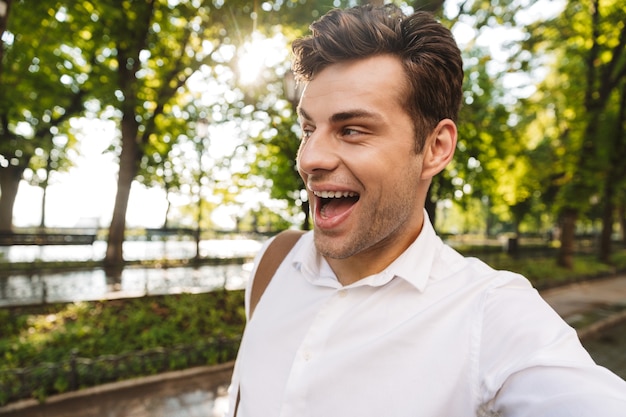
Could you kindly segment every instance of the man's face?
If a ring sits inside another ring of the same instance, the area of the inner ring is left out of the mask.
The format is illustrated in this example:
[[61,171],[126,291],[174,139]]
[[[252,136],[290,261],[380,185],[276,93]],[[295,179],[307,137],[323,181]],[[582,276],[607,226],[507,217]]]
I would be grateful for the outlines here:
[[316,248],[331,262],[354,262],[385,266],[406,249],[419,233],[423,220],[423,200],[426,188],[421,178],[422,156],[415,153],[415,139],[412,121],[401,104],[406,81],[400,61],[395,57],[384,55],[329,66],[316,75],[308,84],[301,99],[300,116],[303,135],[297,159],[299,172],[305,182],[311,203]]

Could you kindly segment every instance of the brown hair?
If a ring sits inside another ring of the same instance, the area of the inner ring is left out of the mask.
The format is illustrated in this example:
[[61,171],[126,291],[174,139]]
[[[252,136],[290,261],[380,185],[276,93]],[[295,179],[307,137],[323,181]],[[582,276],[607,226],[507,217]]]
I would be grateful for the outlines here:
[[413,120],[416,139],[416,152],[421,152],[427,136],[440,120],[447,118],[457,121],[462,98],[463,64],[459,49],[450,31],[439,23],[430,13],[419,11],[407,17],[396,5],[389,4],[381,7],[366,5],[343,10],[337,9],[332,10],[311,25],[311,35],[294,41],[292,47],[295,57],[293,68],[298,80],[309,81],[324,68],[334,63],[383,54],[391,54],[399,57],[405,70],[408,87],[406,97],[400,98]]

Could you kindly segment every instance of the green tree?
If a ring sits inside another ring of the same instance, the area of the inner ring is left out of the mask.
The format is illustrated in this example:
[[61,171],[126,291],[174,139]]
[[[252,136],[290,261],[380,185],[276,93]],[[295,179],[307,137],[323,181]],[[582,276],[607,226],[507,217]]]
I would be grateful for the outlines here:
[[[236,151],[250,161],[249,165],[243,170],[233,175],[238,190],[253,189],[267,191],[271,199],[287,201],[287,208],[283,215],[288,218],[300,218],[299,223],[304,230],[309,228],[309,208],[304,186],[295,166],[296,155],[299,145],[296,108],[299,97],[299,91],[294,84],[289,68],[290,64],[287,58],[262,72],[254,85],[247,85],[241,83],[237,86],[245,93],[244,105],[238,116],[249,123],[263,121],[262,129],[252,129],[245,134],[249,139]],[[331,1],[317,2],[308,1],[297,4],[288,1],[281,7],[274,7],[269,13],[280,12],[280,25],[256,25],[261,37],[272,37],[278,30],[285,38],[284,48],[286,52],[292,40],[307,33],[310,22],[334,6],[346,6],[354,2],[343,2],[339,5]],[[263,14],[259,18],[265,22],[275,22],[274,18]]]
[[[626,77],[626,27],[625,23],[626,12],[619,1],[594,1],[570,0],[558,18],[529,26],[525,50],[532,52],[533,56],[552,56],[554,62],[551,66],[556,82],[552,83],[547,98],[558,104],[549,107],[557,127],[557,136],[552,138],[555,144],[555,150],[562,158],[559,165],[561,172],[554,176],[559,186],[556,202],[561,222],[561,247],[558,259],[560,265],[572,268],[576,225],[581,216],[589,213],[598,200],[606,204],[613,204],[612,190],[624,179],[618,167],[612,168],[617,162],[611,156],[620,154],[624,134],[619,132],[619,116],[611,123],[606,124],[611,113],[618,115],[620,87]],[[613,224],[612,207],[607,207],[607,213],[611,213],[610,219],[605,215],[605,222]],[[600,253],[600,259],[607,259],[607,253]]]
[[[506,94],[499,79],[502,74],[488,74],[487,67],[491,57],[483,50],[473,49],[471,44],[466,54],[468,58],[465,105],[462,111],[460,126],[460,142],[455,162],[449,166],[444,174],[434,179],[427,208],[434,222],[436,203],[449,198],[461,204],[469,204],[469,199],[494,196],[493,200],[505,204],[496,188],[496,179],[501,176],[502,166],[498,161],[520,149],[519,141],[510,125],[510,110],[506,103]],[[272,111],[257,106],[255,116],[268,121],[266,130],[252,138],[257,157],[251,170],[242,176],[242,180],[249,181],[250,176],[266,177],[273,197],[289,201],[290,205],[308,214],[308,207],[294,165],[298,145],[295,113],[288,104],[291,100],[285,92],[284,74],[288,74],[281,65],[275,72],[279,77],[265,80],[270,91],[284,91],[277,97],[279,105]],[[462,3],[455,16],[443,16],[442,2],[411,2],[397,2],[404,5],[411,5],[418,10],[430,10],[441,16],[450,27],[459,22],[466,23],[468,16],[476,16],[470,21],[478,30],[489,25],[496,15],[499,22],[512,21],[514,15],[520,6],[509,2],[504,2],[496,7],[486,2]],[[304,14],[300,26],[293,25],[294,33],[287,33],[288,40],[305,33],[310,15],[321,14],[326,10],[325,5],[318,5],[317,10]],[[334,2],[331,6],[350,6],[354,2]],[[303,227],[308,227],[308,217],[304,216]]]
[[281,200],[287,200],[289,207],[302,211],[303,217],[301,224],[301,228],[307,231],[310,227],[309,214],[309,206],[303,191],[305,187],[296,169],[296,155],[300,143],[297,132],[296,116],[293,111],[286,109],[282,116],[280,114],[270,115],[267,125],[268,129],[251,141],[256,149],[256,159],[249,172],[241,177],[249,180],[250,176],[264,177],[268,182],[267,186],[270,190],[270,197]]
[[624,162],[626,155],[626,80],[623,80],[616,96],[617,102],[616,111],[611,111],[606,120],[608,150],[609,154],[604,156],[608,162],[602,185],[603,204],[602,217],[602,229],[600,237],[600,243],[599,260],[606,263],[611,262],[613,226],[615,221],[615,215],[620,204],[624,204],[625,198],[623,190],[626,183],[626,166]]
[[[491,55],[491,50],[484,46],[484,38],[494,38],[494,33],[501,37],[499,30],[505,30],[515,33],[514,29],[519,27],[518,18],[534,1],[524,4],[504,0],[500,1],[460,2],[456,10],[452,7],[447,8],[443,18],[453,30],[462,27],[466,28],[458,39],[463,50],[465,66],[464,101],[459,120],[459,141],[455,158],[442,175],[435,177],[430,192],[429,213],[434,212],[434,206],[439,202],[452,201],[459,205],[471,216],[476,215],[470,207],[476,207],[476,201],[485,208],[483,212],[485,229],[487,236],[495,232],[497,223],[509,224],[516,234],[524,220],[534,209],[536,194],[533,189],[539,182],[532,167],[533,158],[529,155],[536,143],[523,135],[523,125],[527,122],[517,111],[526,94],[506,87],[507,77],[526,73],[517,60],[503,61]],[[502,45],[511,54],[518,49],[517,39],[513,38]],[[474,35],[467,37],[470,27]]]
[[[189,97],[186,82],[200,67],[222,65],[229,60],[227,55],[237,38],[237,30],[249,31],[251,24],[252,5],[247,2],[229,2],[227,6],[209,1],[175,3],[162,0],[142,1],[137,0],[115,1],[102,0],[95,4],[93,12],[98,23],[93,27],[92,38],[102,40],[98,55],[98,65],[93,67],[92,74],[100,83],[94,93],[102,104],[118,109],[121,144],[119,148],[119,176],[113,216],[109,231],[105,265],[113,269],[120,267],[123,259],[122,246],[124,239],[125,219],[131,185],[138,174],[141,162],[149,148],[157,148],[162,140],[175,132],[164,133],[173,128],[168,119],[172,117],[190,122],[186,136],[193,137],[193,124],[201,115],[182,111]],[[184,132],[185,126],[177,126],[178,132]]]
[[46,206],[48,185],[54,183],[53,178],[56,173],[67,171],[72,165],[70,154],[75,153],[77,141],[75,136],[71,134],[59,134],[56,126],[50,129],[54,133],[49,141],[43,142],[41,147],[35,150],[34,154],[30,161],[30,167],[25,170],[23,177],[31,185],[40,187],[43,191],[41,206],[41,215],[39,227],[44,230],[46,226]]
[[[30,168],[36,172],[42,165],[41,160],[49,160],[51,164],[45,163],[50,170],[68,166],[67,159],[60,154],[57,144],[63,140],[61,133],[67,120],[83,112],[83,100],[85,96],[83,73],[87,64],[71,45],[81,41],[82,31],[68,19],[67,10],[57,1],[44,0],[36,2],[17,2],[5,1],[6,7],[4,15],[0,17],[0,124],[0,232],[12,232],[13,209],[20,182],[26,169]],[[62,146],[66,150],[74,146],[75,142],[70,140]],[[46,185],[45,178],[41,184]]]

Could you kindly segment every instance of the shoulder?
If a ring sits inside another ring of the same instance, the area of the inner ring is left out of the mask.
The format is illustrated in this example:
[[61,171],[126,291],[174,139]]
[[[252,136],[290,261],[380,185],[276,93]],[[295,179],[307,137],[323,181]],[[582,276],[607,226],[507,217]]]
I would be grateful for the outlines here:
[[533,290],[531,283],[527,278],[520,274],[505,270],[499,270],[494,268],[489,264],[478,258],[464,256],[448,245],[442,244],[433,262],[431,273],[431,278],[435,281],[442,281],[451,280],[456,282],[456,285],[462,286],[479,287],[486,291],[494,290],[498,288],[517,287],[529,290]]

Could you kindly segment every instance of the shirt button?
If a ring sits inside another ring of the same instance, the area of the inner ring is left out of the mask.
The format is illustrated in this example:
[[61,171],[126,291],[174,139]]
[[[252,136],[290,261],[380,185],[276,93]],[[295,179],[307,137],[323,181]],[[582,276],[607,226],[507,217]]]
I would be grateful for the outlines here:
[[339,296],[342,298],[345,298],[346,297],[348,293],[347,290],[340,290],[339,292]]
[[303,358],[305,361],[309,361],[310,360],[312,356],[310,352],[306,351],[304,352],[303,353]]

